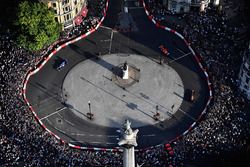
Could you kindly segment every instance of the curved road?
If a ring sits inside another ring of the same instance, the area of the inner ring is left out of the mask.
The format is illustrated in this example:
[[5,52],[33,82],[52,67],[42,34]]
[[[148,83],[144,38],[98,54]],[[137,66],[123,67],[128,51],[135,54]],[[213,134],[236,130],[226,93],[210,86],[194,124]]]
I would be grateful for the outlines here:
[[[30,77],[27,87],[27,98],[41,120],[47,128],[64,140],[73,144],[82,146],[101,147],[105,147],[110,148],[119,146],[117,144],[119,136],[119,129],[115,128],[109,128],[95,125],[84,121],[75,116],[69,109],[62,104],[62,87],[63,81],[68,72],[78,63],[87,59],[95,57],[101,53],[101,55],[117,53],[130,54],[136,54],[143,55],[155,61],[161,54],[158,45],[163,44],[169,48],[170,55],[168,59],[170,66],[175,69],[183,81],[184,89],[192,89],[196,90],[196,94],[197,100],[193,103],[184,100],[176,114],[170,120],[159,123],[154,126],[146,126],[139,128],[138,139],[138,148],[143,148],[167,142],[184,132],[198,117],[203,110],[208,99],[208,90],[205,77],[203,73],[199,68],[189,50],[183,41],[178,37],[172,33],[157,28],[147,17],[143,8],[135,5],[133,1],[128,4],[123,4],[122,0],[110,0],[107,15],[102,26],[95,32],[86,38],[68,46],[56,53],[38,73]],[[126,16],[130,21],[135,31],[122,33],[112,30],[116,27],[127,21],[120,18],[123,5],[128,5],[129,12]],[[62,71],[58,72],[53,67],[60,57],[68,59],[69,63]]]

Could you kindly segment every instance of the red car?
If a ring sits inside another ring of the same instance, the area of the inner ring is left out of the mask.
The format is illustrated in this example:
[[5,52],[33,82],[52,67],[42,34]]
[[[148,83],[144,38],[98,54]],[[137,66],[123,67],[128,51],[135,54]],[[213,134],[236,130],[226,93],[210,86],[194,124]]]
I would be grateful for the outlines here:
[[167,56],[168,55],[169,55],[168,49],[163,45],[160,45],[159,47],[163,54]]

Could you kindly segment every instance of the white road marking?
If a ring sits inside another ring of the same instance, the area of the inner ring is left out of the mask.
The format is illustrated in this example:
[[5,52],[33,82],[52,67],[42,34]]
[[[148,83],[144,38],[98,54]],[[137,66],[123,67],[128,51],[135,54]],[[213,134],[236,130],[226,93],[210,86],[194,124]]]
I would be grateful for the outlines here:
[[71,133],[70,135],[83,136],[87,135],[85,134],[83,134]]
[[109,30],[112,30],[112,28],[108,27],[102,25],[103,26],[99,26],[101,27]]
[[105,135],[102,135],[98,134],[100,135],[92,134],[86,134],[78,133],[80,134],[76,133],[70,133],[70,135],[81,136],[89,136],[93,137],[94,136],[99,137],[103,137],[104,136],[105,138]]
[[190,53],[184,54],[184,55],[177,58],[173,60],[169,61],[169,63],[171,63],[182,58],[187,56],[191,54],[191,52],[188,52]]
[[95,136],[101,137],[104,135],[97,135]]
[[116,144],[118,143],[105,143],[108,145]]
[[97,142],[93,141],[95,142],[90,142],[88,143],[92,143],[99,144],[103,142]]
[[143,135],[143,137],[148,137],[157,136],[154,134],[151,134],[147,135]]
[[188,116],[188,117],[194,121],[196,121],[194,118],[187,113],[181,109],[179,107],[178,111],[179,110],[184,114]]
[[79,140],[75,141],[77,140],[71,140],[68,142],[72,143],[76,143],[74,142],[81,143],[85,143],[87,141]]
[[[42,104],[51,99],[58,97],[58,95],[52,95],[54,96],[49,96],[49,97],[42,100],[40,100],[35,104],[32,105],[37,105],[37,106]],[[59,101],[58,103],[60,103]]]
[[66,134],[68,133],[54,126],[54,128],[62,133]]
[[120,137],[117,135],[108,135],[107,137],[111,138],[114,137],[115,138],[116,137]]
[[49,119],[45,119],[47,120],[49,124],[54,125],[52,123]]
[[61,108],[58,110],[40,119],[41,120],[45,119],[55,114],[60,112],[61,111],[62,111],[68,107],[64,107],[62,108]]
[[99,40],[102,42],[110,42],[112,40],[110,39],[107,39],[103,40]]
[[64,118],[60,113],[57,113],[63,120],[72,126],[76,125],[75,124],[65,119]]
[[180,49],[177,48],[177,50],[183,54],[187,54],[185,52]]
[[111,39],[109,49],[109,55],[111,52],[112,43],[113,35],[113,31],[112,29],[111,34],[110,41]]
[[127,7],[130,9],[143,9],[143,7]]

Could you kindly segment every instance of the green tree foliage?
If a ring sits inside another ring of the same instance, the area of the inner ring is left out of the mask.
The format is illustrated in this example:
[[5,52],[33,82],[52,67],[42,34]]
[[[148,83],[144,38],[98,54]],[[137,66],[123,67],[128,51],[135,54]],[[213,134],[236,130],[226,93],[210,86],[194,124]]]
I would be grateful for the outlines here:
[[60,31],[60,27],[61,27],[55,20],[53,11],[49,9],[42,3],[36,3],[25,1],[21,2],[18,6],[17,19],[15,23],[18,27],[19,31],[18,32],[17,43],[21,46],[27,49],[34,51],[42,49],[43,47],[48,45],[58,39]]

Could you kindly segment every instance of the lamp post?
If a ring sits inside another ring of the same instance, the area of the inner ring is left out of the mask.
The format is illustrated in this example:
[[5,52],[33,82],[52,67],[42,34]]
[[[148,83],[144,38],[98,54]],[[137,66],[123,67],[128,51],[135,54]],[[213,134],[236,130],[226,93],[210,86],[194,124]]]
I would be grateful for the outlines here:
[[88,101],[89,111],[87,114],[87,115],[90,120],[93,119],[93,114],[91,112],[91,103],[92,102]]
[[159,106],[157,104],[156,107],[156,113],[154,114],[154,118],[156,121],[159,120],[160,114],[158,110],[159,110]]

